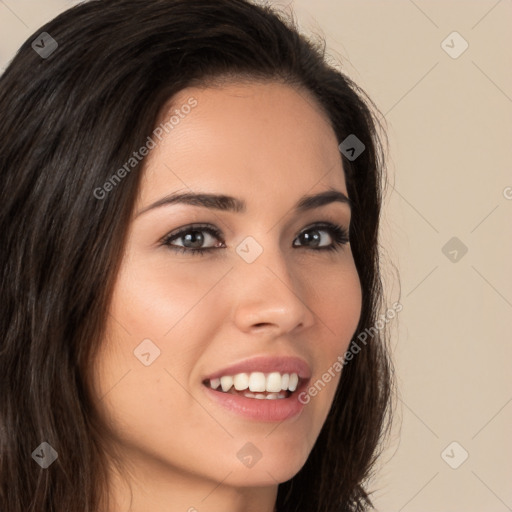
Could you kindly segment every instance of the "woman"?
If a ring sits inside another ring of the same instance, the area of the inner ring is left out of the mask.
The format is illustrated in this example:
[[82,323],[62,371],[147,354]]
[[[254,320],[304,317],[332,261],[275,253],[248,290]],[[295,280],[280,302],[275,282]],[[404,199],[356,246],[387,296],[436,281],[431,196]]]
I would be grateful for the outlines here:
[[378,260],[378,235],[383,157],[369,98],[344,75],[327,64],[322,51],[300,35],[294,25],[270,9],[241,0],[113,0],[85,2],[52,20],[25,43],[0,79],[0,142],[2,267],[1,360],[1,510],[25,511],[326,511],[364,510],[372,505],[366,485],[389,424],[392,370],[381,329],[356,353],[353,337],[375,325],[382,299]]

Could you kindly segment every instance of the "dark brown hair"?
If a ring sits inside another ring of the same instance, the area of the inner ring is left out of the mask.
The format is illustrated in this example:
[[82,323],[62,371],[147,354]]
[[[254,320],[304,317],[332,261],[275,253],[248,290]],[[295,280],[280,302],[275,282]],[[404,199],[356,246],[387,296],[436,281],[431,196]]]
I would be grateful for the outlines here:
[[[366,148],[353,162],[340,152],[352,205],[351,247],[363,290],[362,314],[356,333],[374,325],[384,300],[380,277],[378,230],[382,197],[384,156],[371,100],[354,82],[326,61],[325,45],[313,43],[298,33],[295,22],[269,7],[252,4],[245,0],[92,0],[68,10],[37,31],[22,46],[0,79],[0,261],[2,304],[0,315],[0,510],[12,512],[96,512],[107,487],[106,426],[102,423],[88,378],[104,329],[111,295],[139,185],[143,164],[127,175],[103,201],[93,194],[147,141],[165,104],[178,92],[188,86],[213,84],[217,79],[278,81],[308,90],[325,111],[340,143],[354,133]],[[344,368],[331,410],[308,460],[296,476],[278,487],[277,511],[325,512],[366,510],[371,502],[364,485],[373,469],[383,437],[390,425],[393,375],[384,331],[380,331]],[[45,440],[60,454],[47,470],[35,463],[30,454]],[[44,31],[59,44],[52,54],[42,57],[31,44]]]

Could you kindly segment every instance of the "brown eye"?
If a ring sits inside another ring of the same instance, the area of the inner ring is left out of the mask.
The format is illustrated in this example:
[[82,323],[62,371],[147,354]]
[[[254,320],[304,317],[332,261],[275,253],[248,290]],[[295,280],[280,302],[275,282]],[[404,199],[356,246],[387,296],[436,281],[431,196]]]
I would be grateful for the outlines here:
[[[300,248],[304,245],[315,250],[338,250],[339,247],[349,242],[349,237],[346,229],[340,226],[328,223],[326,224],[318,224],[305,229],[301,232],[297,238],[301,243]],[[330,243],[324,244],[325,236],[321,234],[327,232],[332,241]],[[298,247],[295,243],[294,246]]]
[[[173,250],[180,252],[186,252],[194,254],[203,254],[209,251],[226,247],[222,241],[212,246],[212,239],[222,240],[222,234],[219,230],[211,226],[197,225],[191,225],[167,235],[162,242],[162,245],[166,245]],[[210,244],[210,247],[203,247],[204,244]],[[173,243],[176,241],[181,241],[181,244]]]

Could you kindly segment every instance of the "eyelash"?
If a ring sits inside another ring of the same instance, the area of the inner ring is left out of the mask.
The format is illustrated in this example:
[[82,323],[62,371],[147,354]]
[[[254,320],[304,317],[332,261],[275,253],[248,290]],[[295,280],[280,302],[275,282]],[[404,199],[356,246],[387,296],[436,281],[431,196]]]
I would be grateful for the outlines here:
[[[186,253],[194,255],[204,255],[211,251],[227,248],[226,247],[188,248],[180,246],[172,245],[171,242],[184,236],[192,232],[206,232],[216,238],[222,240],[222,232],[216,228],[208,225],[190,225],[177,232],[171,233],[167,235],[162,239],[161,244],[167,246],[172,250],[179,253]],[[314,248],[310,249],[314,251],[339,251],[341,247],[349,242],[349,236],[347,231],[344,227],[334,224],[326,222],[321,222],[308,227],[302,230],[297,237],[309,231],[315,230],[324,231],[328,231],[333,240],[331,245]],[[307,248],[307,246],[298,245],[293,247],[300,247]]]

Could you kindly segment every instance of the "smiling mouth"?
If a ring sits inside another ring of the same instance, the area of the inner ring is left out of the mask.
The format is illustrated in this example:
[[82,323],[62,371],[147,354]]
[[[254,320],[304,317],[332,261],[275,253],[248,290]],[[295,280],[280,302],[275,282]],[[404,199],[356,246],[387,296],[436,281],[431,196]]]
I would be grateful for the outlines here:
[[219,393],[232,394],[253,399],[257,399],[276,400],[289,398],[296,390],[299,385],[301,380],[296,373],[286,373],[282,374],[278,372],[265,373],[261,372],[252,372],[250,373],[239,373],[235,375],[226,375],[219,378],[209,379],[202,381],[204,385]]

